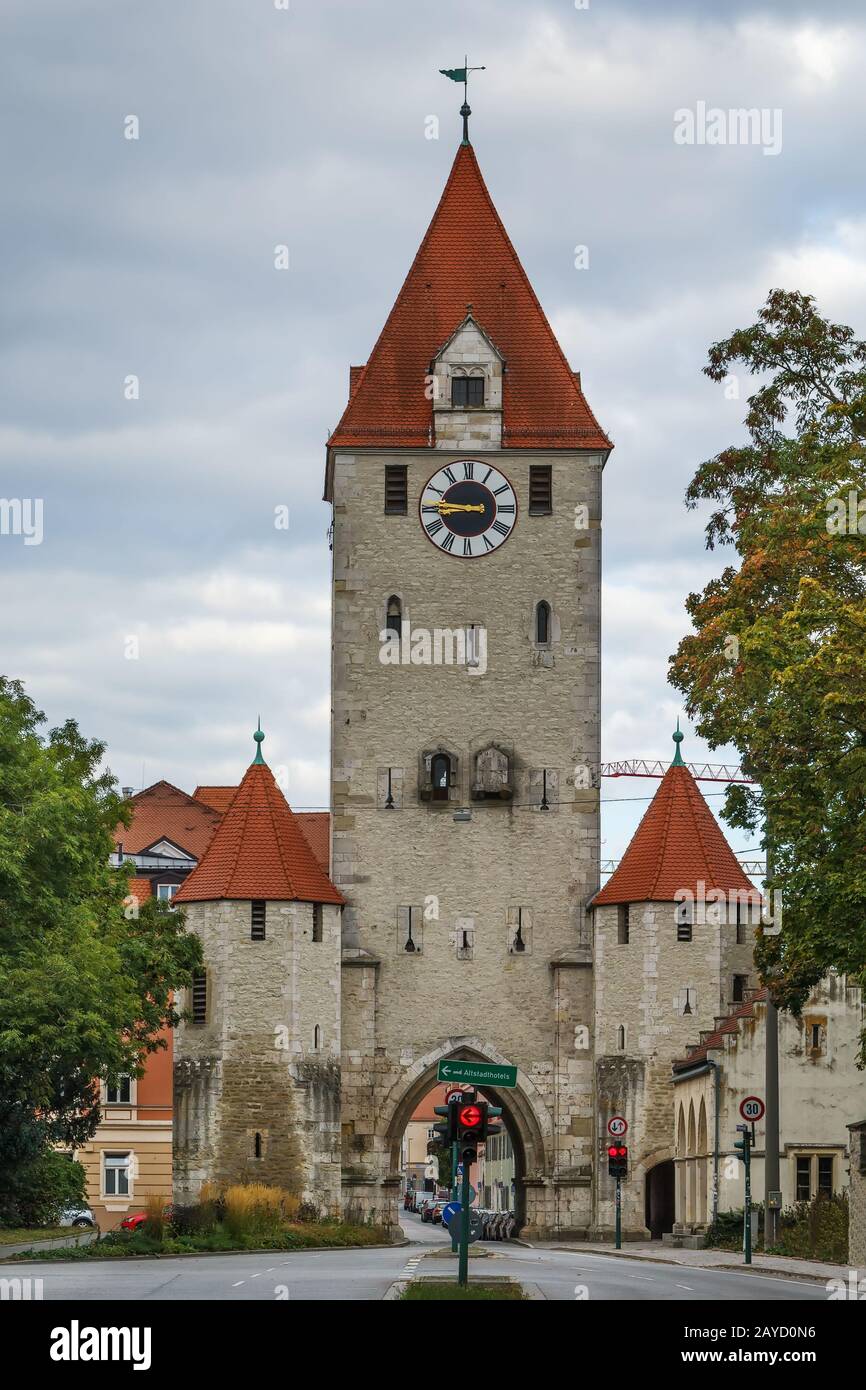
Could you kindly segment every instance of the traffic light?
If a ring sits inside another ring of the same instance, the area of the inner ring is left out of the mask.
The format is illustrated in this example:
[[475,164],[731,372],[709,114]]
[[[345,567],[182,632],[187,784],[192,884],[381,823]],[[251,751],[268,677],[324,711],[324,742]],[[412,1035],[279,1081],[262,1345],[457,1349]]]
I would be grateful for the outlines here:
[[735,1142],[734,1147],[740,1160],[745,1162],[750,1148],[750,1138],[749,1127],[746,1125],[738,1125],[737,1129],[740,1133],[740,1138]]
[[607,1146],[609,1176],[619,1178],[627,1176],[628,1168],[628,1147],[616,1141]]
[[[489,1138],[494,1137],[502,1132],[502,1124],[495,1122],[503,1113],[502,1108],[487,1104],[485,1106],[485,1121],[483,1138],[486,1140]],[[490,1123],[493,1119],[495,1123]]]
[[457,1138],[461,1160],[466,1165],[470,1165],[477,1160],[477,1149],[484,1136],[487,1107],[485,1102],[474,1099],[468,1100],[465,1099],[455,1106]]
[[456,1123],[457,1105],[450,1105],[434,1107],[434,1114],[446,1117],[444,1121],[437,1123],[432,1126],[437,1136],[437,1142],[443,1144],[450,1144],[456,1141]]

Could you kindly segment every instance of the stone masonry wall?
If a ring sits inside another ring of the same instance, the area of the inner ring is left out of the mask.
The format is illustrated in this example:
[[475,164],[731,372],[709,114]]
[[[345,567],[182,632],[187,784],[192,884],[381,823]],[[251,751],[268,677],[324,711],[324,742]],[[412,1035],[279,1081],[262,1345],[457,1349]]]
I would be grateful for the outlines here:
[[[599,455],[485,453],[484,458],[505,473],[517,492],[519,515],[513,534],[497,552],[474,561],[443,555],[426,538],[417,516],[421,489],[443,459],[438,452],[337,455],[334,478],[333,832],[331,876],[347,897],[344,944],[377,957],[378,966],[344,969],[344,1074],[344,1161],[352,1174],[354,1200],[393,1211],[396,1188],[374,1195],[392,1172],[392,1121],[410,1069],[450,1037],[483,1036],[501,1056],[522,1067],[551,1132],[537,1181],[568,1192],[568,1197],[532,1200],[554,1220],[558,1204],[572,1229],[588,1225],[592,1138],[592,1020],[586,902],[598,883],[598,790],[573,771],[599,760]],[[379,636],[389,595],[397,595],[412,630],[482,625],[487,633],[486,672],[460,665],[382,665]],[[508,750],[514,774],[513,799],[472,801],[473,755],[492,742]],[[447,802],[424,802],[419,796],[420,754],[441,745],[459,761]],[[408,464],[409,510],[406,516],[383,516],[384,463]],[[553,465],[554,515],[528,516],[528,469],[532,463]],[[533,614],[539,600],[548,600],[557,616],[549,649],[534,646]],[[412,907],[419,950],[409,954],[400,935],[401,908]],[[524,909],[526,952],[511,952],[516,909]],[[382,804],[389,766],[400,797],[393,811]],[[540,807],[543,768],[549,769],[549,811]],[[588,507],[590,528],[575,529],[576,507]],[[551,969],[554,958],[577,952],[579,959]],[[471,820],[454,821],[454,810],[471,807]]]
[[175,1043],[175,1194],[178,1201],[194,1199],[205,1178],[221,1184],[256,1180],[283,1187],[323,1210],[339,1211],[340,1029],[339,908],[323,906],[322,942],[313,941],[313,912],[310,903],[267,903],[265,941],[250,939],[250,902],[220,902],[188,905],[187,926],[201,937],[208,976],[208,1007],[206,1024],[182,1023]]

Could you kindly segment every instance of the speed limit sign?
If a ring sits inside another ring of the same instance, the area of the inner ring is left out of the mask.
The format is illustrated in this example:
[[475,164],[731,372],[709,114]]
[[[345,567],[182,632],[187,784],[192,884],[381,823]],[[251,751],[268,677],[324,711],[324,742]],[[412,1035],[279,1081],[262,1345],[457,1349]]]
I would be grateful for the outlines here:
[[754,1124],[762,1118],[765,1112],[765,1104],[761,1098],[754,1096],[747,1096],[741,1103],[739,1109],[741,1115],[743,1119]]
[[608,1122],[607,1128],[610,1135],[614,1137],[619,1138],[625,1135],[628,1129],[628,1123],[624,1117],[617,1115],[612,1117]]

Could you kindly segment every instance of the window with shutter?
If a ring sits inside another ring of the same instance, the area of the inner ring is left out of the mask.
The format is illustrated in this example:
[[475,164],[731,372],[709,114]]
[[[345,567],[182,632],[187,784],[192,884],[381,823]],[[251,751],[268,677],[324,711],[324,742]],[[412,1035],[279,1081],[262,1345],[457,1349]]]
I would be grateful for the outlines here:
[[544,515],[552,513],[552,466],[530,466],[529,475],[529,515]]
[[266,905],[264,901],[253,901],[251,904],[251,939],[255,941],[265,940],[266,934]]
[[192,994],[191,1004],[192,1020],[193,1024],[205,1024],[207,1019],[207,972],[202,970],[193,971],[191,996]]
[[406,514],[408,509],[408,471],[406,465],[385,465],[385,474],[384,514]]

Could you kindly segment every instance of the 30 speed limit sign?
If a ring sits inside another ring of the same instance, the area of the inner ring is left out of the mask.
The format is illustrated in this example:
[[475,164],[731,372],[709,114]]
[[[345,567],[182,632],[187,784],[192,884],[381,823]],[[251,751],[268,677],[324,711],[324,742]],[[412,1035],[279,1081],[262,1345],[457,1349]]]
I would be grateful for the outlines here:
[[765,1104],[761,1098],[754,1096],[747,1096],[741,1103],[739,1109],[741,1115],[743,1119],[749,1122],[754,1123],[760,1120],[763,1116],[765,1112]]
[[625,1135],[628,1129],[628,1124],[625,1118],[617,1115],[612,1117],[608,1122],[607,1128],[609,1134],[613,1137],[619,1138]]

